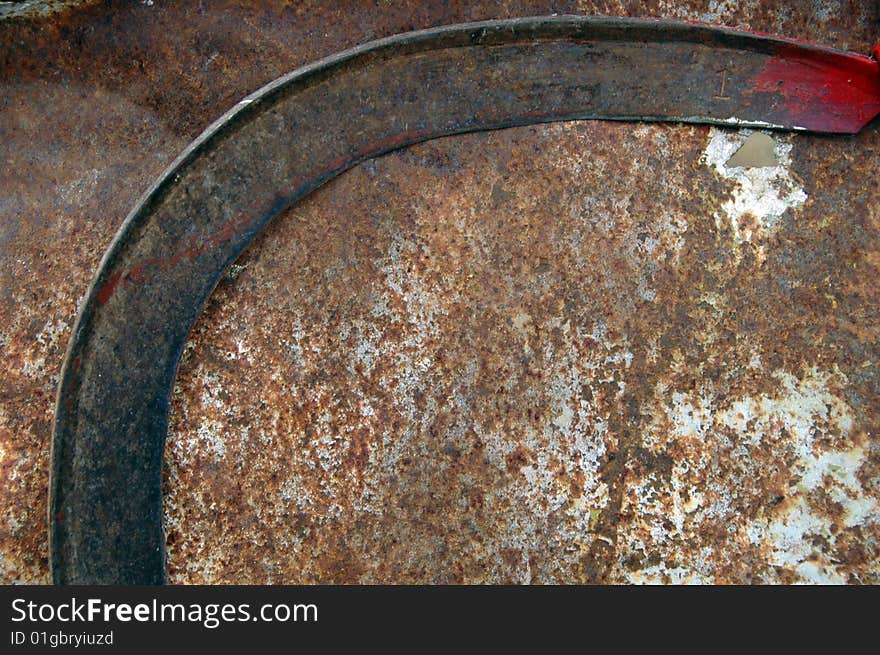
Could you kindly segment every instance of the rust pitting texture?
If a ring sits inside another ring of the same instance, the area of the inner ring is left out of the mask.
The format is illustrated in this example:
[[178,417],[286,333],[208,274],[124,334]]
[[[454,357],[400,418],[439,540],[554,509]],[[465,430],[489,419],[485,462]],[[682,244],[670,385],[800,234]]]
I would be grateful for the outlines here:
[[[877,581],[880,576],[878,455],[878,191],[873,183],[880,139],[876,124],[856,138],[776,137],[780,167],[759,173],[723,167],[746,134],[701,128],[576,123],[449,138],[382,158],[354,169],[281,218],[233,268],[197,325],[180,370],[167,449],[166,506],[171,582],[565,582],[592,581],[678,582]],[[0,526],[0,579],[12,582],[47,582],[45,504],[52,398],[74,313],[106,246],[137,197],[199,131],[246,93],[303,63],[371,38],[443,23],[555,12],[634,14],[705,20],[819,41],[866,52],[877,38],[873,3],[824,1],[797,13],[781,3],[451,3],[377,8],[354,4],[212,3],[176,6],[158,3],[108,3],[0,24],[0,127],[5,159],[0,175],[0,316],[0,464],[4,514]]]
[[63,13],[78,6],[86,6],[97,2],[100,0],[9,0],[0,2],[0,19],[23,18],[43,18],[58,13]]
[[[877,381],[875,341],[846,327],[876,296],[870,262],[877,245],[876,190],[842,178],[831,195],[818,184],[851,158],[876,156],[877,130],[853,142],[811,137],[779,137],[777,148],[790,169],[765,172],[769,196],[736,194],[743,183],[717,174],[714,159],[746,138],[730,131],[582,122],[444,139],[379,159],[347,174],[277,222],[214,295],[181,368],[171,423],[166,493],[170,577],[174,581],[443,582],[703,582],[876,581],[880,562],[876,463]],[[836,211],[837,192],[867,212],[856,217]],[[728,201],[761,215],[729,213]],[[872,335],[878,326],[865,315],[860,329]]]

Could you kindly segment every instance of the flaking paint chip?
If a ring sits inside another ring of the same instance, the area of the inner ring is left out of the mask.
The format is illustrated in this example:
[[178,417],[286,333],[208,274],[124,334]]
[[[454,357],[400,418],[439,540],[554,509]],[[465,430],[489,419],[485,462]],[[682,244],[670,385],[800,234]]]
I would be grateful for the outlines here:
[[749,136],[743,144],[728,160],[725,165],[727,168],[740,167],[772,167],[778,165],[775,149],[775,142],[771,137],[761,132],[755,132]]

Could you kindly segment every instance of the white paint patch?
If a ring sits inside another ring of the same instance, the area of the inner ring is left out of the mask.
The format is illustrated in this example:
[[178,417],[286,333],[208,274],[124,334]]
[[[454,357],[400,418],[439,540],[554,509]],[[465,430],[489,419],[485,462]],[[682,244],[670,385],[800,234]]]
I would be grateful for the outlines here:
[[632,584],[651,585],[669,584],[676,585],[688,585],[711,584],[712,580],[702,575],[697,571],[688,568],[680,567],[668,568],[662,563],[651,567],[634,571],[626,571],[625,576],[627,581]]
[[710,0],[707,7],[708,11],[700,16],[700,20],[709,23],[716,23],[731,16],[742,3],[738,0]]
[[[744,536],[751,545],[765,548],[771,565],[794,572],[803,583],[838,584],[848,580],[833,555],[839,536],[834,527],[835,519],[848,528],[873,526],[880,522],[880,502],[871,488],[865,486],[857,475],[870,457],[853,431],[852,409],[833,391],[846,385],[846,378],[838,371],[822,371],[813,367],[800,378],[780,369],[772,374],[781,384],[777,394],[738,397],[724,409],[715,409],[713,399],[702,390],[699,395],[671,392],[672,404],[666,411],[678,437],[695,436],[704,441],[721,440],[725,429],[734,431],[746,463],[750,450],[778,443],[777,450],[791,454],[790,468],[792,475],[787,502],[777,510],[762,512],[745,530]],[[718,488],[719,498],[714,509],[707,506],[705,494],[689,487],[687,502],[676,501],[671,511],[658,502],[659,491],[651,477],[636,494],[639,512],[645,516],[665,515],[675,528],[675,533],[682,532],[680,511],[696,517],[695,530],[703,519],[736,514],[728,493]],[[812,497],[822,492],[843,509],[837,520],[814,505]],[[831,433],[847,440],[844,447],[829,448],[817,437]],[[677,479],[687,477],[676,467],[672,482],[677,497],[682,494]],[[654,541],[668,539],[669,535],[658,533]]]
[[[732,181],[731,196],[721,207],[724,216],[732,225],[737,242],[746,242],[774,232],[779,219],[787,210],[797,208],[805,203],[808,196],[793,177],[790,170],[792,144],[776,140],[775,154],[779,165],[759,168],[734,167],[728,168],[726,163],[740,148],[753,131],[745,129],[736,132],[711,127],[709,141],[701,160],[723,178]],[[755,221],[744,221],[747,215],[754,217]]]
[[669,411],[674,427],[674,433],[678,436],[696,436],[702,440],[706,438],[706,430],[712,424],[711,407],[711,399],[706,397],[692,398],[680,392],[672,393],[673,405]]

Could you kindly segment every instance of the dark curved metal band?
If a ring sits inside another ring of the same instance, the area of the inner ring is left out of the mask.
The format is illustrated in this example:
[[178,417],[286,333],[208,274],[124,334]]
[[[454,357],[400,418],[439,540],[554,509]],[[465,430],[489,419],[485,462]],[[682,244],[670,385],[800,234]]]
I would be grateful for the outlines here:
[[[199,311],[224,270],[274,216],[324,182],[361,161],[416,142],[456,133],[578,118],[712,122],[796,127],[784,104],[772,94],[752,90],[754,78],[789,42],[702,26],[657,22],[560,17],[489,22],[400,35],[343,53],[279,79],[236,105],[181,155],[132,211],[105,257],[81,311],[66,358],[58,397],[54,430],[50,509],[51,566],[56,583],[162,583],[165,577],[160,481],[169,399],[181,350]],[[725,71],[724,93],[718,94],[720,71]],[[804,48],[827,57],[835,51]]]

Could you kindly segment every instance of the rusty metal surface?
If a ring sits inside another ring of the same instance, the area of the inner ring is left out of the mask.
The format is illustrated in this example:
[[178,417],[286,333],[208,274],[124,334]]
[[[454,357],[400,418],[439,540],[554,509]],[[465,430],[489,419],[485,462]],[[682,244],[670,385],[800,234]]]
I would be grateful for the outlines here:
[[[876,127],[856,139],[798,138],[779,144],[783,167],[751,176],[723,167],[741,134],[693,128],[654,128],[584,123],[451,139],[414,148],[352,171],[271,229],[217,292],[197,329],[179,378],[167,462],[169,569],[172,581],[349,581],[806,580],[877,581],[876,335],[877,192],[857,174],[870,171],[878,152]],[[17,57],[38,69],[28,73],[5,57],[3,125],[15,164],[3,171],[10,217],[3,233],[4,323],[3,464],[8,512],[3,563],[7,579],[36,580],[45,575],[42,499],[52,386],[76,302],[127,205],[186,141],[155,109],[175,104],[137,97],[146,87],[124,89],[137,103],[107,92],[107,79],[41,83],[40,59]],[[864,51],[871,41],[872,15],[842,7],[813,29],[853,22],[842,45]],[[120,143],[96,142],[110,116]],[[755,15],[748,27],[775,31],[772,20]],[[38,185],[54,190],[51,215]],[[821,34],[786,32],[828,42]]]
[[[368,159],[439,137],[580,118],[697,123],[820,131],[857,131],[880,110],[880,63],[868,57],[744,32],[677,21],[558,16],[469,23],[406,33],[339,53],[279,78],[241,101],[188,146],[132,210],[105,255],[75,323],[62,370],[54,417],[50,485],[50,566],[56,583],[97,584],[155,584],[166,580],[161,475],[168,409],[178,363],[194,321],[221,276],[269,221],[321,185]],[[806,109],[793,104],[785,85],[797,85],[796,97],[816,100]]]

